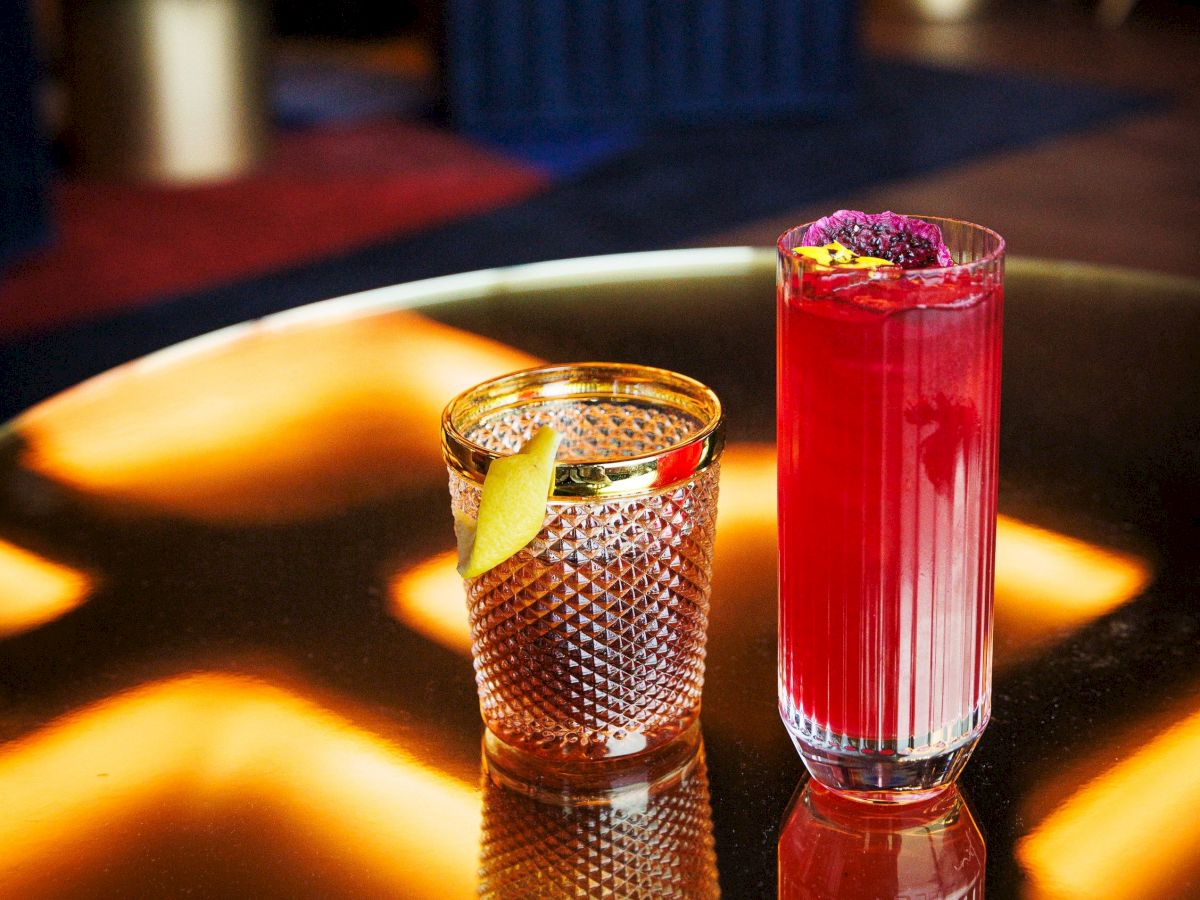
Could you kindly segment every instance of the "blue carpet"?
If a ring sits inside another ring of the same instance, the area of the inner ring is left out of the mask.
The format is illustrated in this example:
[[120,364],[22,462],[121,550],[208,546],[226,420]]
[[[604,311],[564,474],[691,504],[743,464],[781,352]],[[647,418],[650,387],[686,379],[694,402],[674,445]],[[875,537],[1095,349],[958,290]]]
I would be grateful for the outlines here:
[[983,155],[1020,147],[1160,105],[1161,99],[1007,74],[973,74],[876,59],[864,67],[860,105],[842,117],[820,121],[788,119],[685,126],[646,132],[631,146],[526,201],[482,215],[263,276],[188,295],[166,298],[153,305],[0,346],[0,421],[89,376],[153,350],[223,326],[328,297],[462,270],[598,254],[658,249],[826,199],[834,207],[840,197],[863,187],[925,173]]

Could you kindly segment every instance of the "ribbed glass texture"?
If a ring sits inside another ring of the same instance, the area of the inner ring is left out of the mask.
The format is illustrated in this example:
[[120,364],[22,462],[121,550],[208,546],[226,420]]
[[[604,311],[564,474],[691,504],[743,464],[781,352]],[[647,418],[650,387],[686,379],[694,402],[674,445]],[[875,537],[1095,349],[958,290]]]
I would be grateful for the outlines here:
[[988,716],[991,672],[991,629],[1000,371],[1003,243],[993,232],[963,223],[932,219],[940,225],[957,264],[945,269],[822,272],[804,268],[792,250],[803,239],[804,225],[781,237],[778,294],[778,429],[780,569],[779,685],[782,716],[803,756],[817,750],[825,762],[870,758],[875,787],[910,787],[887,772],[888,760],[918,759],[952,751],[977,737]]

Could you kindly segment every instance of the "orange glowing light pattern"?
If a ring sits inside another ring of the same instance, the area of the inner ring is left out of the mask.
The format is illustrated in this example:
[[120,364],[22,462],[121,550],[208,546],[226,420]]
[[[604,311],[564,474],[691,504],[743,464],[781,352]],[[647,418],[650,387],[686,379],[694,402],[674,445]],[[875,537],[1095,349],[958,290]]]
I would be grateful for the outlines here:
[[1183,868],[1200,866],[1200,821],[1194,813],[1200,803],[1200,780],[1194,762],[1200,755],[1200,710],[1170,727],[1128,757],[1077,791],[1018,844],[1017,855],[1031,882],[1030,896],[1067,900],[1102,897],[1106,900],[1168,896],[1173,876]]
[[1080,624],[1108,612],[1142,592],[1150,577],[1150,567],[1139,558],[1099,547],[1000,515],[997,526],[996,571],[997,605],[1040,627]]
[[[1152,575],[1149,565],[1138,557],[1112,551],[1002,515],[998,517],[996,561],[996,612],[1002,647],[1007,652],[1032,649],[1061,636],[1060,630],[1076,628],[1138,596]],[[771,444],[730,444],[723,458],[718,519],[719,528],[714,567],[714,606],[731,591],[758,596],[774,592],[776,507],[775,502],[775,453]],[[460,580],[455,570],[455,553],[448,550],[400,573],[391,583],[391,611],[398,620],[441,645],[464,655],[469,654],[470,640]],[[736,576],[736,587],[725,588],[724,580]]]
[[718,515],[718,522],[722,529],[719,539],[724,538],[724,530],[740,531],[748,528],[767,537],[767,544],[774,550],[776,521],[776,450],[773,444],[751,443],[730,443],[721,460],[721,470]]
[[504,345],[432,321],[414,313],[398,312],[383,316],[332,322],[323,325],[243,326],[238,336],[202,338],[113,371],[34,408],[16,422],[28,446],[23,463],[40,474],[105,498],[213,521],[293,522],[426,481],[440,470],[439,431],[442,407],[456,392],[493,375],[535,364],[538,360]]
[[98,703],[0,749],[0,895],[25,896],[82,866],[102,866],[140,833],[140,820],[151,806],[173,800],[204,813],[248,803],[271,810],[270,821],[284,821],[319,846],[315,853],[346,858],[401,896],[440,898],[475,894],[480,805],[474,788],[429,767],[402,749],[289,691],[257,680],[217,674],[197,674],[155,683]]
[[91,590],[91,580],[84,574],[69,567],[48,560],[0,539],[0,638],[22,633],[58,618],[80,605]]
[[394,617],[410,628],[452,651],[464,655],[470,655],[471,639],[462,583],[456,567],[457,551],[447,551],[436,555],[424,562],[403,572],[393,579],[390,589],[391,607]]

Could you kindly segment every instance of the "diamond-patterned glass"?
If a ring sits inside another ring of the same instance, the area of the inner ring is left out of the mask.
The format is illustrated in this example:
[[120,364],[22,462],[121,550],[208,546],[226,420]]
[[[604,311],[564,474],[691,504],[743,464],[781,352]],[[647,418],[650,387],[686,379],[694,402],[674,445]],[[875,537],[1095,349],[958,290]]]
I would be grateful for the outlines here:
[[479,895],[496,900],[544,900],[548,898],[675,898],[697,900],[720,897],[707,777],[702,760],[681,782],[661,792],[605,805],[562,806],[545,803],[496,785],[484,777],[480,878]]
[[[715,462],[686,481],[659,491],[626,497],[551,503],[540,535],[512,558],[466,584],[474,662],[483,718],[491,732],[507,744],[540,756],[575,760],[619,756],[654,748],[676,737],[698,717],[703,678],[719,469]],[[490,448],[516,450],[541,424],[565,430],[566,457],[607,458],[661,450],[683,440],[699,426],[689,415],[669,408],[649,409],[633,402],[540,403],[487,416],[470,433],[472,440]],[[450,487],[454,512],[477,518],[481,487],[451,470]]]
[[702,426],[699,420],[683,411],[636,399],[573,398],[529,403],[516,408],[502,409],[484,416],[464,433],[468,439],[494,453],[507,454],[515,453],[543,426],[552,426],[562,437],[558,459],[602,461],[657,452],[684,441]]

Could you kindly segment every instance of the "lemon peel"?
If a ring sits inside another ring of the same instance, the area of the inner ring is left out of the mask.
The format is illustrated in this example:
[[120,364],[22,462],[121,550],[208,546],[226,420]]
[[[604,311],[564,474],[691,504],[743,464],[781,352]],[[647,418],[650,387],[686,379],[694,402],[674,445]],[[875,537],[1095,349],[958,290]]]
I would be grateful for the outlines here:
[[509,559],[525,547],[537,536],[545,520],[547,498],[553,485],[555,459],[562,435],[547,425],[539,430],[516,454],[494,460],[490,465],[483,484],[477,521],[462,515],[455,516],[455,528],[459,550],[459,573],[464,579],[475,578]]
[[832,268],[875,268],[883,266],[895,266],[893,262],[882,258],[858,255],[841,243],[835,241],[821,246],[802,246],[794,248],[794,253],[807,259],[820,266]]

